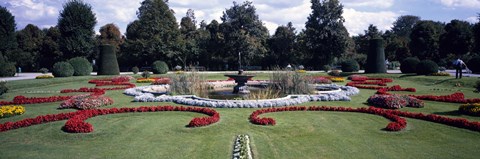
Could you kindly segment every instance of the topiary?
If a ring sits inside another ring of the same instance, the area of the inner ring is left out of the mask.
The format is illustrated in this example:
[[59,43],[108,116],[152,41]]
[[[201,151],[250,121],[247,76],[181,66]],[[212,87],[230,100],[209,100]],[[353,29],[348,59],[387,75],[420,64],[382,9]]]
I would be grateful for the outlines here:
[[438,71],[438,65],[434,62],[430,60],[424,60],[417,64],[416,69],[416,73],[419,75],[428,75],[433,73],[437,73]]
[[150,72],[147,70],[146,70],[142,72],[142,77],[147,78],[151,77],[150,76]]
[[56,77],[68,77],[73,76],[74,72],[74,68],[73,67],[70,63],[66,62],[58,62],[53,65],[52,74]]
[[168,65],[163,61],[155,61],[152,65],[152,72],[155,74],[166,74],[168,71]]
[[346,59],[348,60],[344,60],[341,64],[341,65],[342,72],[358,72],[359,70],[359,66],[358,62],[352,59]]
[[98,75],[119,75],[120,73],[118,62],[115,51],[115,46],[111,45],[101,45],[99,49],[100,50],[98,71]]
[[8,91],[8,87],[6,85],[6,81],[0,81],[0,96],[7,92]]
[[474,57],[467,62],[467,67],[474,73],[480,73],[480,56],[475,56],[477,57]]
[[136,66],[132,67],[132,70],[133,74],[138,74],[139,70],[140,69]]
[[331,70],[331,66],[329,65],[325,65],[324,64],[323,69],[325,72],[329,72]]
[[13,62],[9,62],[5,61],[4,62],[0,62],[0,77],[9,77],[14,76],[16,72],[16,68],[14,63]]
[[69,63],[73,66],[74,70],[74,76],[83,76],[90,75],[93,70],[93,68],[91,64],[86,58],[80,57],[76,57],[69,60],[68,59],[68,63]]
[[400,69],[402,73],[416,73],[416,68],[417,64],[421,61],[417,58],[411,57],[409,57],[405,59],[401,62]]
[[384,44],[383,39],[379,38],[374,38],[369,41],[369,47],[367,61],[365,67],[365,73],[386,73],[385,55],[384,48]]

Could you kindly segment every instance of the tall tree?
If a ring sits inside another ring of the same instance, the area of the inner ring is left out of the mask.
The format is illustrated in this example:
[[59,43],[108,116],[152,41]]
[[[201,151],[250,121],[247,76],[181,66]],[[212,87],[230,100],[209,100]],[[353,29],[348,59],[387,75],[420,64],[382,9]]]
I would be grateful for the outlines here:
[[410,35],[415,24],[420,21],[420,17],[411,15],[405,15],[398,17],[396,21],[393,23],[392,32],[407,43],[410,41]]
[[4,53],[2,54],[5,55],[7,51],[13,50],[17,48],[17,42],[15,34],[16,25],[14,16],[4,7],[0,5],[0,53]]
[[419,21],[414,27],[410,36],[411,40],[409,47],[411,51],[413,56],[417,56],[420,60],[428,59],[438,61],[439,59],[439,39],[440,35],[444,32],[444,24],[439,22],[429,21]]
[[60,48],[66,58],[71,58],[80,56],[90,58],[95,58],[92,55],[95,44],[94,38],[95,33],[94,28],[97,22],[91,6],[81,0],[70,0],[63,5],[63,9],[60,13],[58,20],[58,27],[62,36],[60,40]]
[[335,57],[339,57],[346,51],[347,45],[347,41],[348,33],[346,29],[343,24],[345,21],[342,15],[343,13],[343,7],[338,0],[311,0],[312,6],[312,12],[308,18],[305,28],[306,40],[306,44],[308,51],[308,55],[310,59],[309,65],[313,66],[318,69],[322,67],[323,65],[332,64]]
[[453,20],[445,26],[445,33],[443,33],[440,37],[440,52],[442,56],[442,57],[446,57],[447,54],[463,55],[467,53],[471,50],[473,43],[473,37],[472,28],[470,23],[466,21],[454,20]]
[[284,67],[288,65],[290,63],[296,63],[295,59],[294,58],[294,49],[296,38],[296,34],[295,29],[290,21],[286,26],[280,26],[276,29],[275,33],[268,41],[269,47],[270,52],[268,57],[265,61],[269,63],[270,66],[277,66]]
[[126,51],[124,52],[128,53],[137,60],[136,65],[149,65],[156,60],[163,60],[170,64],[173,63],[174,58],[179,52],[181,48],[179,44],[180,34],[179,28],[172,10],[171,11],[165,0],[144,0],[138,10],[137,15],[138,19],[131,23],[127,27],[127,38],[125,47]]
[[19,50],[16,54],[11,54],[11,61],[15,61],[20,68],[21,66],[24,71],[33,71],[39,67],[39,52],[40,54],[42,43],[43,45],[44,34],[38,27],[32,24],[29,24],[23,29],[17,32],[17,39]]
[[357,36],[354,36],[353,38],[355,42],[355,49],[357,53],[366,54],[368,54],[369,44],[369,40],[371,39],[378,38],[382,38],[383,34],[381,31],[379,31],[377,27],[372,24],[370,24],[367,30],[364,30],[364,34],[361,34]]
[[48,69],[52,68],[54,63],[65,60],[63,56],[63,54],[60,50],[60,46],[59,43],[61,36],[60,30],[56,27],[51,27],[43,32],[45,32],[45,37],[44,37],[40,52],[39,58],[40,67],[48,68]]
[[[256,9],[252,3],[253,2],[246,1],[241,4],[234,2],[232,7],[223,12],[221,19],[223,22],[220,26],[221,31],[225,37],[225,54],[222,56],[228,60],[231,66],[236,66],[237,60],[241,60],[242,65],[255,65],[260,64],[261,60],[265,55],[267,51],[266,43],[268,36],[268,31],[256,13]],[[238,59],[239,56],[242,59]]]
[[476,23],[474,25],[472,29],[474,42],[473,47],[473,52],[479,55],[480,55],[480,14],[477,17],[477,18],[479,21]]
[[189,9],[186,14],[186,16],[182,18],[180,24],[181,40],[181,44],[182,48],[177,57],[177,58],[183,65],[185,69],[185,66],[186,68],[188,61],[191,66],[197,64],[198,60],[199,51],[198,40],[199,37],[196,26],[196,22],[194,12],[192,9]]

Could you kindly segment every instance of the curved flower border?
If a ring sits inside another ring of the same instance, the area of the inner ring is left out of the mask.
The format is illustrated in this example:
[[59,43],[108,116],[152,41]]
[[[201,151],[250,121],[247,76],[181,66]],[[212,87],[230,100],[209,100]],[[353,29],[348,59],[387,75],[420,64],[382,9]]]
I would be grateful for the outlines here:
[[0,132],[2,132],[25,127],[46,123],[63,120],[68,120],[65,124],[62,129],[67,132],[74,133],[88,133],[93,131],[93,126],[89,123],[84,121],[88,119],[97,116],[103,115],[124,113],[147,112],[172,111],[192,112],[201,113],[209,116],[207,117],[196,117],[191,120],[187,127],[197,127],[206,126],[215,123],[219,121],[220,117],[219,113],[213,109],[205,108],[191,107],[187,107],[179,106],[181,107],[169,106],[152,106],[148,107],[121,108],[99,109],[83,110],[75,112],[54,114],[38,116],[34,118],[30,118],[21,120],[16,122],[7,122],[0,125]]
[[214,99],[202,98],[192,95],[177,96],[163,95],[155,97],[152,93],[143,93],[142,90],[151,86],[145,86],[128,89],[124,90],[124,94],[132,96],[135,96],[134,101],[137,102],[173,102],[179,104],[207,107],[220,108],[256,108],[277,107],[295,105],[307,102],[316,101],[349,101],[352,99],[348,96],[354,95],[359,93],[359,90],[357,88],[348,86],[340,86],[333,84],[324,86],[334,86],[338,87],[342,90],[341,92],[312,95],[289,95],[285,97],[281,98],[274,99],[256,100],[218,100]]

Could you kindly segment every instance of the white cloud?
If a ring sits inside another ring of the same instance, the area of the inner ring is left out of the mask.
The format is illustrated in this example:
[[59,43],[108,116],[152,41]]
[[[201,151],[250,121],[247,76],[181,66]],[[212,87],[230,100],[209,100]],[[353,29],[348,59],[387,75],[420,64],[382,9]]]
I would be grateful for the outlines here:
[[453,8],[458,7],[468,8],[472,8],[479,9],[480,7],[480,0],[433,0],[440,3],[445,6]]
[[350,8],[353,7],[367,7],[384,8],[389,8],[393,6],[394,4],[394,0],[344,0],[342,1],[341,1],[345,6]]
[[393,12],[388,11],[374,12],[366,12],[356,11],[355,9],[349,8],[344,8],[344,13],[343,15],[345,19],[345,26],[350,34],[351,36],[361,34],[363,34],[370,24],[376,25],[378,29],[383,31],[392,29],[391,28],[393,23],[399,15]]
[[465,20],[473,24],[479,22],[479,21],[478,17],[468,17],[470,18],[466,18]]

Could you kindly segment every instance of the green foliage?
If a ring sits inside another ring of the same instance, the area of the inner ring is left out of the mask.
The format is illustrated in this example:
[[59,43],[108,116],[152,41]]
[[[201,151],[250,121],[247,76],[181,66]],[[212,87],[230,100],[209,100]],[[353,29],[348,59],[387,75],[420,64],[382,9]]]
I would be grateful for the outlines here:
[[142,72],[142,77],[145,78],[149,78],[150,76],[150,72],[147,70],[146,70]]
[[294,53],[294,49],[296,38],[296,33],[292,23],[290,22],[285,26],[280,26],[276,29],[275,33],[268,41],[269,46],[270,50],[268,56],[267,56],[265,61],[268,62],[268,65],[273,66],[285,66],[289,64],[290,63],[294,63],[295,57]]
[[52,67],[55,62],[64,60],[63,55],[63,54],[60,50],[59,39],[60,41],[61,35],[60,30],[56,27],[50,27],[45,31],[46,33],[45,37],[44,37],[40,52],[38,57],[39,67],[49,68],[53,68]]
[[383,43],[383,39],[371,39],[369,42],[369,49],[366,66],[365,67],[365,73],[386,73],[385,55],[384,50]]
[[399,17],[398,17],[396,21],[393,24],[392,30],[395,35],[397,35],[400,40],[407,43],[410,41],[410,35],[415,24],[420,21],[420,17],[411,15],[404,15]]
[[476,82],[475,87],[477,92],[480,92],[480,80]]
[[334,58],[334,57],[338,57],[346,51],[347,47],[348,32],[343,24],[345,21],[342,15],[343,11],[343,7],[338,0],[321,0],[312,0],[312,12],[308,18],[305,28],[305,43],[307,50],[307,55],[309,58],[308,64],[312,66],[317,66],[317,67],[332,63]]
[[469,52],[472,47],[473,41],[473,35],[470,23],[466,21],[454,20],[453,20],[445,26],[445,33],[443,33],[440,37],[440,47],[439,51],[442,55],[444,57],[448,54],[464,55],[465,54]]
[[6,93],[7,93],[8,89],[8,87],[6,85],[7,82],[5,81],[0,81],[0,96]]
[[53,67],[52,72],[53,76],[58,77],[68,77],[73,76],[74,72],[74,68],[73,67],[70,63],[66,62],[58,62],[53,65]]
[[45,35],[38,27],[32,24],[28,24],[25,28],[17,32],[17,36],[16,34],[18,45],[18,50],[14,51],[16,52],[9,55],[9,60],[16,63],[17,66],[22,68],[25,72],[29,71],[33,71],[39,68],[39,65],[37,60],[40,55],[39,55],[43,41]]
[[115,46],[109,45],[101,45],[99,48],[100,51],[99,60],[98,75],[119,75],[120,73],[117,59],[115,51]]
[[181,33],[179,46],[180,45],[181,46],[181,50],[177,53],[176,57],[183,65],[185,68],[187,65],[187,63],[191,63],[195,62],[198,57],[200,52],[199,43],[200,33],[199,35],[200,30],[197,30],[195,17],[193,9],[189,9],[186,14],[186,16],[181,19],[180,26],[180,33]]
[[409,46],[413,56],[415,56],[422,60],[429,59],[439,59],[438,48],[439,50],[439,37],[443,32],[443,28],[444,24],[440,22],[426,21],[419,21],[414,27],[410,36],[411,40]]
[[345,60],[341,62],[342,72],[358,72],[359,70],[359,65],[357,61],[353,59],[348,59],[346,60]]
[[152,72],[155,74],[166,74],[168,72],[169,68],[167,64],[163,61],[156,61],[152,64],[151,68],[152,66]]
[[123,42],[122,35],[119,29],[115,24],[111,23],[105,25],[100,28],[100,36],[98,37],[100,45],[112,45],[116,47],[118,50],[119,44],[120,46]]
[[421,61],[417,58],[410,57],[405,59],[401,62],[400,69],[402,73],[416,73],[417,64]]
[[15,35],[15,33],[16,25],[14,16],[10,13],[8,9],[2,6],[0,6],[0,52],[4,53],[9,50],[13,50],[13,49],[17,48],[17,41]]
[[331,70],[331,66],[329,65],[325,65],[322,67],[322,71],[323,69],[326,73],[327,72]]
[[206,82],[206,77],[194,71],[193,72],[186,74],[175,74],[168,76],[171,80],[170,89],[172,94],[179,95],[196,95],[202,97],[207,97],[208,95],[208,85]]
[[91,64],[86,58],[80,57],[76,57],[69,60],[67,61],[73,66],[74,70],[74,76],[86,76],[90,75],[93,70],[93,68]]
[[418,63],[416,67],[416,73],[419,75],[428,75],[433,73],[437,73],[438,71],[438,66],[434,61],[428,60],[423,60]]
[[15,63],[6,61],[2,62],[0,60],[0,77],[10,77],[15,75],[16,71]]
[[136,66],[133,66],[135,67],[131,67],[133,68],[131,69],[134,74],[138,74],[139,70],[140,69]]
[[276,89],[280,90],[282,93],[287,94],[309,94],[313,92],[313,88],[309,86],[314,82],[308,78],[306,78],[304,74],[293,71],[285,71],[279,70],[281,71],[275,71],[271,74],[270,81],[276,81],[274,82],[273,83],[273,88]]
[[480,73],[480,56],[475,56],[477,57],[474,57],[467,62],[467,67],[474,73]]
[[43,73],[41,74],[46,74],[50,71],[46,68],[43,68],[39,69],[39,72]]
[[60,50],[64,53],[65,58],[82,57],[86,57],[88,58],[92,56],[94,46],[95,46],[94,36],[95,34],[94,28],[97,22],[95,15],[90,4],[88,4],[81,0],[70,0],[63,5],[63,9],[60,13],[58,20],[58,27],[60,31],[61,35],[60,41]]

